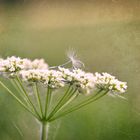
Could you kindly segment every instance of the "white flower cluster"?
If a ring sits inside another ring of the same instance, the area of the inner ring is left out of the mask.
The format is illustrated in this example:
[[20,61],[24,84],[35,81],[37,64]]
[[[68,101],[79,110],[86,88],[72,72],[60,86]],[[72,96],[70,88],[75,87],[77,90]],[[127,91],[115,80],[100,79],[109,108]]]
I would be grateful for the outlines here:
[[92,73],[87,73],[79,69],[76,69],[71,71],[68,69],[63,68],[59,67],[59,70],[24,70],[20,71],[20,75],[23,80],[23,81],[34,82],[40,82],[52,88],[57,88],[65,86],[65,84],[70,84],[75,87],[80,91],[78,92],[84,92],[88,93],[93,89],[94,85],[94,77]]
[[80,69],[67,69],[62,67],[58,67],[58,70],[49,70],[48,66],[49,65],[45,63],[44,59],[36,59],[32,61],[29,59],[22,59],[18,57],[13,56],[5,59],[0,59],[0,72],[1,74],[6,73],[11,76],[12,75],[19,74],[23,81],[31,83],[36,82],[40,82],[49,87],[54,88],[59,88],[69,84],[75,88],[81,93],[89,93],[93,90],[95,89],[108,90],[109,92],[118,93],[123,93],[125,92],[127,88],[127,84],[126,82],[122,82],[118,80],[113,76],[107,73],[99,73],[91,74],[93,73],[88,73]]
[[22,59],[19,57],[11,56],[13,57],[8,57],[5,59],[0,59],[0,73],[4,74],[2,73],[4,73],[8,75],[8,74],[12,75],[21,70],[36,69],[48,69],[48,64],[45,63],[44,59],[36,59],[32,61],[29,59]]
[[66,68],[59,67],[59,69],[62,73],[62,75],[64,79],[65,82],[66,80],[66,83],[69,83],[73,85],[77,88],[78,88],[79,92],[81,92],[90,93],[92,89],[94,89],[95,84],[94,80],[95,81],[94,77],[92,73],[87,73],[83,71],[80,69],[75,69],[71,71],[68,69],[64,69]]
[[30,59],[30,64],[29,69],[48,69],[48,64],[46,64],[44,59],[36,59],[32,61]]
[[117,93],[122,93],[126,92],[127,88],[127,84],[126,82],[122,82],[117,79],[113,76],[107,73],[103,73],[101,74],[96,72],[95,75],[95,83],[96,87],[100,89],[109,90],[110,92]]
[[9,57],[6,59],[1,59],[0,62],[0,71],[3,72],[15,72],[20,70],[24,68],[24,60],[23,60],[18,57],[17,57],[11,56],[13,57]]
[[46,85],[51,88],[59,88],[64,86],[64,83],[62,77],[62,73],[58,71],[54,70],[43,70],[36,69],[32,70],[23,70],[19,72],[21,73],[19,73],[21,77],[24,80],[22,81],[29,82],[40,82],[44,84],[45,85]]

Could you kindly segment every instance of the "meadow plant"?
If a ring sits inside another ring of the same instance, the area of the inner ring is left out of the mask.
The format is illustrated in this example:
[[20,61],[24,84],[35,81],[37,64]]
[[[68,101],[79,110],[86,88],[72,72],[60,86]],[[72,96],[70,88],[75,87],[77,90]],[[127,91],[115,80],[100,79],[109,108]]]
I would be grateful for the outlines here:
[[[0,61],[0,72],[1,78],[0,85],[5,88],[10,95],[22,106],[30,113],[40,122],[41,126],[41,140],[48,140],[48,132],[47,132],[52,121],[54,121],[64,116],[85,106],[99,99],[104,96],[109,94],[115,96],[119,95],[126,92],[127,86],[127,82],[122,82],[118,80],[113,76],[107,73],[97,73],[99,72],[94,73],[86,72],[80,68],[85,65],[79,60],[74,57],[74,54],[69,54],[69,61],[62,65],[58,66],[50,67],[43,59],[39,59],[31,60],[26,58],[22,59],[19,57],[12,56],[5,59],[1,58]],[[2,78],[5,78],[12,83],[12,84],[17,90],[20,96],[18,96],[3,82]],[[52,100],[54,91],[58,90],[60,92],[60,87],[64,93],[57,93],[61,95],[60,99],[51,105]],[[30,87],[33,91],[34,95],[37,99],[35,101],[30,98],[28,88]],[[74,104],[72,104],[74,100],[77,100],[80,95],[84,97],[82,101],[80,100]],[[71,64],[72,64],[70,68],[66,68],[67,64]],[[42,94],[44,98],[41,98]],[[43,88],[43,90],[40,89]]]

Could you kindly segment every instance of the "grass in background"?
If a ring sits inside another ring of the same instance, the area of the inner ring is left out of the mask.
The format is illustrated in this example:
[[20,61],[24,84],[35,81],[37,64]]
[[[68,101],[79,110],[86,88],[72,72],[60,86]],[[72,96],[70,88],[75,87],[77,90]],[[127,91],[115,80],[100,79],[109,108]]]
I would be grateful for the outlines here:
[[[140,111],[139,107],[140,98],[139,94],[140,88],[140,42],[139,43],[140,35],[140,21],[138,15],[138,2],[134,1],[134,3],[126,4],[128,5],[117,3],[111,3],[111,5],[99,4],[84,4],[74,3],[62,5],[57,3],[45,6],[41,5],[12,7],[1,7],[0,28],[0,56],[6,56],[17,55],[17,56],[33,58],[38,57],[44,57],[48,63],[52,65],[56,65],[64,62],[66,57],[65,52],[70,48],[74,48],[85,64],[87,70],[93,72],[97,71],[102,72],[106,71],[115,75],[121,79],[128,82],[128,95],[125,95],[128,100],[123,100],[110,97],[106,97],[64,118],[63,117],[63,122],[54,122],[54,126],[50,132],[50,136],[58,127],[60,133],[57,133],[57,140],[106,140],[139,140],[140,138],[139,134],[140,128]],[[0,110],[1,114],[0,119],[0,140],[28,140],[32,139],[37,140],[39,136],[36,132],[38,128],[28,113],[26,113],[1,87],[0,102]]]

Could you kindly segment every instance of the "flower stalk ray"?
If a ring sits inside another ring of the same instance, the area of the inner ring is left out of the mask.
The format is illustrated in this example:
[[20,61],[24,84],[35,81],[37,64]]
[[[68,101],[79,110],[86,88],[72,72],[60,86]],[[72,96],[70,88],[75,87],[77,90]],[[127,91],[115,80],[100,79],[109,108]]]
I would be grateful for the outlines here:
[[35,83],[34,87],[34,91],[38,104],[41,114],[41,117],[43,117],[43,112],[42,105],[41,101],[38,87],[37,83]]
[[0,81],[0,85],[5,89],[6,89],[11,96],[23,107],[24,107],[24,109],[31,113],[33,116],[39,120],[40,119],[37,115],[36,117],[36,114],[27,107],[20,99],[16,96],[15,95],[5,84]]

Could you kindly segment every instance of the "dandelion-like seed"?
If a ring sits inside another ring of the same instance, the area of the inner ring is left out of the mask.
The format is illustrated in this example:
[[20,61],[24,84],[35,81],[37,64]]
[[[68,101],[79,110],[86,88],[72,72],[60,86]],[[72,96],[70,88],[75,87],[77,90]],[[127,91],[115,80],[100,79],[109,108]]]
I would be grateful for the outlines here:
[[68,57],[70,62],[71,62],[74,69],[80,68],[84,67],[84,63],[78,59],[75,51],[72,50],[67,53],[67,57]]
[[[42,128],[41,135],[41,140],[48,140],[47,132],[52,121],[54,121],[64,116],[85,106],[95,101],[108,94],[108,95],[117,96],[123,98],[122,94],[126,92],[127,88],[127,83],[120,81],[113,76],[107,73],[101,73],[95,72],[97,73],[86,72],[81,69],[84,65],[81,61],[77,59],[75,52],[68,53],[69,61],[62,65],[56,66],[52,68],[48,66],[44,59],[39,59],[31,60],[26,58],[22,58],[13,56],[5,59],[1,58],[0,61],[0,76],[3,78],[8,77],[8,79],[18,90],[20,97],[15,94],[9,89],[7,85],[0,81],[0,85],[5,88],[10,95],[22,106],[37,119],[40,123]],[[59,101],[54,105],[50,105],[53,97],[52,95],[54,91],[61,89],[67,89],[65,90],[63,96],[60,92],[61,97]],[[35,98],[38,106],[30,99],[28,91],[25,86],[29,86],[32,87]],[[82,99],[84,100],[71,107],[67,107],[70,105],[80,96],[85,96],[88,95],[88,98]],[[64,66],[69,63],[72,63],[72,68],[65,68]],[[43,94],[39,87],[41,85],[42,88],[45,88],[46,92]],[[42,94],[44,98],[42,102]]]

